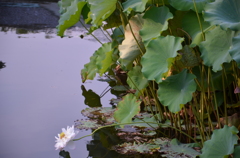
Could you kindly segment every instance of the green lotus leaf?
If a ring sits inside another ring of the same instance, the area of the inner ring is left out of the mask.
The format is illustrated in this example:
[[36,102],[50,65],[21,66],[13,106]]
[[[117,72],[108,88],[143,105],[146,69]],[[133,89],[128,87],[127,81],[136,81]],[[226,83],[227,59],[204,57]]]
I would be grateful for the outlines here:
[[86,80],[93,80],[96,75],[96,74],[98,71],[98,69],[96,65],[96,61],[98,57],[97,53],[95,52],[90,58],[90,62],[84,65],[84,67],[81,71],[81,76],[83,84]]
[[240,14],[239,10],[240,6],[240,0],[216,0],[215,2],[207,4],[205,8],[204,19],[206,21],[210,22],[211,25],[219,25],[225,30],[227,30],[229,27],[231,30],[238,31],[240,30]]
[[185,68],[183,71],[178,74],[170,76],[165,80],[161,81],[163,82],[159,84],[159,88],[157,92],[158,93],[158,97],[160,101],[164,106],[168,106],[168,107],[170,111],[175,113],[180,111],[181,109],[182,104],[186,104],[188,102],[192,99],[192,93],[196,91],[197,86],[194,80],[196,77],[195,75],[187,73],[187,71]]
[[232,35],[232,31],[230,30],[225,31],[220,28],[221,27],[217,27],[212,30],[207,32],[206,33],[206,41],[201,42],[199,46],[200,50],[202,54],[201,56],[203,60],[204,65],[208,66],[212,66],[212,70],[215,72],[222,70],[222,65],[224,62],[228,62],[229,63],[232,59],[229,53],[230,45],[231,47]]
[[240,33],[239,35],[234,37],[232,41],[232,45],[230,50],[229,52],[231,56],[233,59],[234,60],[236,61],[239,68],[240,68]]
[[205,141],[202,150],[202,155],[201,153],[200,158],[212,158],[229,157],[226,155],[229,155],[233,153],[234,151],[234,145],[237,144],[238,138],[237,134],[238,132],[237,128],[233,126],[231,127],[225,125],[224,128],[216,130],[214,130],[210,140]]
[[166,6],[161,6],[163,7],[153,7],[145,12],[144,17],[143,15],[144,23],[143,27],[140,31],[140,34],[146,46],[148,42],[146,42],[158,36],[165,30],[167,30],[168,26],[168,20],[173,18],[173,16],[172,14]]
[[143,12],[145,9],[146,3],[149,1],[147,0],[127,0],[126,2],[122,3],[124,10],[122,11],[127,12],[127,14],[131,13],[132,9],[133,10],[136,12]]
[[[190,10],[190,9],[195,11],[193,0],[169,0],[170,5],[174,7],[175,9],[183,11],[187,11]],[[205,6],[209,1],[210,3],[210,0],[195,0],[196,5],[198,13],[201,13],[203,10]]]
[[[192,11],[189,11],[184,17],[182,21],[182,26],[184,31],[185,31],[191,36],[192,42],[191,44],[194,45],[192,44],[198,45],[202,40],[203,42],[202,34],[198,20],[196,13]],[[200,18],[200,20],[202,27],[202,28],[205,33],[206,29],[211,25],[209,23],[204,21],[202,15],[203,14],[198,14]]]
[[235,158],[236,157],[240,157],[240,146],[236,146],[234,149],[233,157]]
[[139,14],[137,14],[129,20],[132,30],[138,42],[138,43],[137,43],[134,37],[131,32],[129,24],[126,27],[124,35],[125,37],[125,38],[120,46],[119,44],[120,58],[120,60],[119,60],[123,69],[128,69],[129,71],[132,67],[133,62],[141,53],[140,48],[139,50],[138,44],[139,42],[140,47],[145,53],[145,49],[141,38],[139,34],[139,30],[142,28],[143,22],[142,16]]
[[[80,19],[80,17],[82,9],[86,3],[85,1],[81,0],[71,0],[71,4],[69,7],[69,3],[65,4],[66,3],[59,3],[65,6],[60,7],[60,12],[62,7],[62,12],[64,12],[60,17],[57,28],[58,29],[57,34],[57,35],[62,37],[64,35],[64,31],[68,28],[76,24]],[[64,10],[66,11],[63,11]]]
[[147,87],[148,85],[148,81],[143,75],[141,71],[141,67],[139,66],[135,66],[133,69],[128,72],[128,75],[127,82],[131,89],[135,89],[136,91],[136,93],[135,93],[137,96],[140,95],[140,91]]
[[112,62],[112,56],[113,52],[112,43],[104,43],[96,52],[98,56],[96,60],[96,64],[98,68],[99,72],[99,75],[102,76],[108,69],[111,66]]
[[[122,101],[121,101],[118,103],[116,111],[114,112],[114,116],[115,120],[119,123],[131,123],[134,116],[140,112],[140,103],[133,94],[129,94],[125,96],[124,96]],[[124,125],[121,125],[121,127],[124,127]]]
[[106,19],[115,11],[116,7],[117,0],[88,0],[88,2],[90,5],[90,12],[91,12],[90,16],[92,20],[91,25],[92,23],[93,27],[98,27],[102,25],[102,21]]
[[168,72],[171,66],[174,61],[174,59],[177,55],[177,51],[181,49],[182,49],[181,43],[183,40],[182,38],[170,36],[162,37],[164,36],[160,36],[155,39],[151,40],[148,44],[146,48],[146,52],[143,56],[141,60],[142,68],[142,72],[145,77],[149,80],[154,80],[158,83],[162,81],[162,78],[166,72]]
[[198,155],[199,155],[201,154],[192,148],[192,147],[196,145],[194,144],[184,144],[180,143],[177,139],[173,139],[170,143],[169,141],[168,144],[160,148],[159,151],[165,153],[164,156],[170,158],[175,158],[179,156],[180,155],[182,156],[180,157],[185,157],[194,158]]

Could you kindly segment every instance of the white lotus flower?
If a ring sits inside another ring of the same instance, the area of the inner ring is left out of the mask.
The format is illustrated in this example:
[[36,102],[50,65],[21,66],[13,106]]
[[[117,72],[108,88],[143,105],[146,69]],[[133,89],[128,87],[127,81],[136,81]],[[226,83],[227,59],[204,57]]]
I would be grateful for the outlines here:
[[58,134],[58,137],[55,136],[56,140],[55,142],[56,142],[55,146],[56,150],[61,150],[65,147],[67,146],[72,149],[76,148],[75,147],[74,142],[71,140],[75,139],[73,138],[79,133],[74,130],[74,126],[71,127],[67,126],[67,129],[63,128],[62,129],[62,133]]

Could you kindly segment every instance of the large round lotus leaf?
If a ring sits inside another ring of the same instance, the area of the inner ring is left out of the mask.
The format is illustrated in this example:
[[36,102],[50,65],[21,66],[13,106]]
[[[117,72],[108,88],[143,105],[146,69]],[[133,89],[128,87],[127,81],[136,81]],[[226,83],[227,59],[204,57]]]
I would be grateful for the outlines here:
[[135,66],[133,69],[128,72],[128,77],[127,81],[128,85],[132,88],[130,89],[135,89],[136,91],[135,95],[136,93],[136,95],[140,95],[140,91],[145,88],[146,88],[148,84],[148,80],[144,77],[141,71],[141,67],[139,66]]
[[141,60],[142,67],[142,71],[145,77],[149,80],[154,80],[158,83],[162,81],[162,77],[164,77],[164,73],[168,72],[171,66],[174,61],[174,59],[177,55],[177,51],[181,49],[182,49],[182,47],[181,43],[183,39],[178,37],[168,36],[164,37],[160,36],[150,41],[146,48],[146,52],[143,56]]
[[232,45],[230,50],[229,52],[231,56],[233,59],[234,60],[237,62],[239,69],[240,67],[240,33],[238,36],[234,37],[232,41]]
[[213,25],[219,25],[225,30],[227,30],[229,28],[235,31],[239,31],[240,29],[240,0],[216,0],[215,2],[207,4],[205,8],[204,19],[209,22]]
[[[123,97],[123,100],[118,103],[116,111],[114,112],[114,116],[115,120],[119,123],[131,123],[134,116],[140,112],[140,101],[137,101],[136,97],[132,94],[131,93]],[[124,127],[124,125],[121,125],[121,127]]]
[[[169,0],[169,2],[171,5],[172,6],[178,10],[186,11],[190,10],[190,9],[195,11],[193,0]],[[195,0],[196,5],[198,13],[201,13],[203,10],[206,4],[207,3],[211,0]]]
[[[192,44],[198,45],[201,41],[203,41],[202,33],[200,27],[196,13],[192,11],[191,11],[187,13],[184,17],[182,21],[182,26],[184,31],[186,31],[191,37],[192,41],[191,45]],[[202,28],[205,32],[205,28],[206,30],[210,25],[209,23],[204,21],[202,15],[203,14],[199,14],[200,21],[202,26]]]
[[115,11],[116,7],[117,0],[88,0],[88,3],[91,5],[90,10],[91,14],[90,14],[92,21],[93,22],[91,22],[94,27],[97,27],[101,25],[103,20],[107,19],[111,14]]
[[147,45],[146,43],[153,38],[157,37],[163,32],[161,31],[167,30],[168,26],[168,20],[173,18],[173,16],[171,12],[169,11],[168,7],[163,6],[161,7],[153,7],[145,12],[144,17],[143,15],[144,23],[143,27],[140,31],[140,34],[145,44],[145,46]]
[[180,111],[181,109],[182,104],[186,104],[188,102],[192,99],[192,93],[196,91],[196,86],[197,86],[194,80],[196,77],[195,75],[187,73],[187,71],[185,68],[183,71],[178,74],[170,76],[165,80],[163,80],[163,82],[159,84],[159,88],[157,92],[158,93],[158,97],[160,101],[164,106],[168,106],[168,107],[170,111],[175,113]]
[[224,128],[216,130],[214,130],[211,138],[212,139],[205,141],[202,150],[202,155],[201,153],[200,158],[222,158],[229,157],[226,155],[229,155],[233,153],[234,151],[234,145],[237,144],[238,138],[237,134],[238,132],[237,128],[233,126],[231,127],[225,125]]
[[124,10],[122,11],[129,13],[127,14],[131,13],[132,9],[133,10],[136,12],[142,12],[145,10],[146,2],[147,4],[148,0],[127,0],[126,2],[122,3]]
[[212,30],[207,32],[206,33],[206,41],[201,42],[199,46],[202,54],[201,56],[203,60],[204,65],[208,66],[212,66],[212,70],[215,72],[222,70],[222,64],[225,62],[230,62],[232,59],[229,53],[229,51],[232,41],[232,31],[230,30],[225,31],[220,28],[221,27],[217,27]]
[[[141,53],[138,44],[139,42],[140,47],[145,53],[145,49],[143,44],[142,41],[141,43],[142,39],[139,34],[139,30],[142,28],[143,22],[142,15],[138,14],[137,14],[129,20],[129,24],[128,24],[126,27],[124,35],[125,37],[125,38],[120,46],[119,44],[120,58],[119,60],[123,69],[128,69],[129,71],[132,67],[133,62]],[[135,37],[132,35],[132,33],[129,25],[130,23],[131,27]],[[137,43],[135,39],[137,39],[138,43]]]

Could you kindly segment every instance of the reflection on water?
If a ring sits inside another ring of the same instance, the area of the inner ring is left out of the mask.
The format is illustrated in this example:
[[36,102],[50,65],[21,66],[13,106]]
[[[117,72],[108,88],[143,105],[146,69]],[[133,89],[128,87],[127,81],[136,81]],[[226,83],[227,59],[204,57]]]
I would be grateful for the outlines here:
[[[58,19],[53,10],[51,11],[52,6],[57,6],[57,3],[37,3],[41,7],[36,7],[2,6],[0,4],[0,40],[1,52],[0,58],[1,64],[5,63],[6,67],[0,70],[0,124],[1,128],[0,133],[0,158],[11,158],[15,157],[22,158],[58,157],[59,151],[55,151],[54,147],[55,141],[54,136],[61,132],[61,128],[65,128],[74,124],[74,120],[81,119],[81,109],[88,107],[84,103],[85,98],[82,96],[80,71],[88,61],[93,52],[99,48],[100,44],[93,42],[93,39],[89,37],[82,39],[78,37],[84,33],[82,28],[75,27],[66,32],[67,36],[72,38],[61,38],[56,36],[55,23],[48,19]],[[70,153],[72,158],[87,157],[89,152],[85,146],[90,137],[77,142],[76,143],[77,148]],[[91,89],[99,96],[108,85],[103,82],[90,81],[83,86],[88,90]],[[109,93],[100,98],[102,105],[108,105],[110,100],[113,96]],[[83,131],[78,134],[79,137],[90,133],[90,131]],[[101,33],[97,32],[95,36],[102,37]],[[42,19],[46,24],[39,23]],[[53,16],[46,18],[46,15]]]

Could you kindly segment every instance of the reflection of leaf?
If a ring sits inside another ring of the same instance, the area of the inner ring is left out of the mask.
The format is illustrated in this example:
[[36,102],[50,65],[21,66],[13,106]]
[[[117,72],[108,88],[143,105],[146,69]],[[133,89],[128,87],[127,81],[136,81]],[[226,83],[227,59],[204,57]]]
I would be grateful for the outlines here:
[[148,44],[146,48],[146,52],[143,56],[141,60],[142,68],[142,72],[145,77],[149,80],[154,80],[158,83],[162,81],[162,77],[163,78],[165,73],[168,72],[171,66],[174,61],[174,59],[177,55],[177,51],[181,49],[182,49],[181,43],[183,39],[178,37],[168,36],[164,37],[160,36],[155,39],[151,40]]
[[229,155],[233,153],[234,149],[234,145],[237,144],[238,138],[238,136],[236,135],[238,132],[237,128],[233,126],[231,127],[229,127],[225,125],[224,128],[216,130],[214,130],[211,138],[212,139],[205,141],[202,150],[202,155],[201,153],[200,158],[215,158],[226,157],[226,155]]
[[[118,103],[116,111],[114,112],[114,116],[115,120],[119,123],[131,123],[134,116],[140,112],[140,101],[137,101],[136,97],[132,94],[127,94],[129,95],[124,96],[122,101],[121,101]],[[124,127],[124,125],[121,125],[121,127]]]
[[64,158],[71,158],[69,152],[64,150],[61,150],[59,153],[59,155],[63,157]]
[[180,143],[177,139],[173,139],[168,145],[164,146],[158,151],[166,153],[163,155],[169,158],[175,158],[180,156],[181,157],[195,158],[196,156],[200,154],[200,153],[193,149],[192,146],[194,146],[194,144],[184,144]]
[[87,91],[84,86],[83,84],[81,87],[82,91],[82,95],[86,98],[85,99],[84,103],[90,107],[100,107],[102,106],[99,95],[98,95],[90,89],[90,90]]
[[239,10],[240,6],[240,1],[238,0],[216,0],[215,2],[207,4],[205,8],[204,19],[206,21],[210,22],[212,26],[213,25],[219,25],[225,30],[227,30],[229,28],[235,31],[239,31],[240,29],[240,14]]
[[129,24],[126,26],[125,35],[124,33],[125,38],[122,43],[123,44],[119,45],[120,57],[121,66],[130,70],[132,67],[133,62],[141,53],[141,52],[135,39],[132,33],[129,25],[130,23],[133,33],[135,36],[142,49],[143,50],[145,51],[143,44],[141,41],[141,38],[139,34],[139,30],[141,29],[143,24],[143,20],[141,15],[137,14],[129,20]]
[[228,63],[232,60],[230,55],[229,54],[229,49],[231,45],[232,38],[232,34],[231,30],[225,31],[220,28],[221,27],[217,27],[211,31],[206,32],[206,41],[201,42],[199,46],[200,49],[202,54],[201,56],[203,60],[204,65],[208,66],[212,66],[212,70],[215,72],[222,70],[222,65],[224,62],[228,62]]
[[164,106],[168,106],[169,110],[172,112],[179,112],[181,109],[182,104],[186,104],[188,102],[192,99],[192,93],[196,91],[196,86],[197,86],[194,80],[195,76],[192,74],[187,73],[187,71],[185,68],[181,73],[174,75],[173,75],[169,77],[161,83],[159,84],[158,95],[160,101]]

